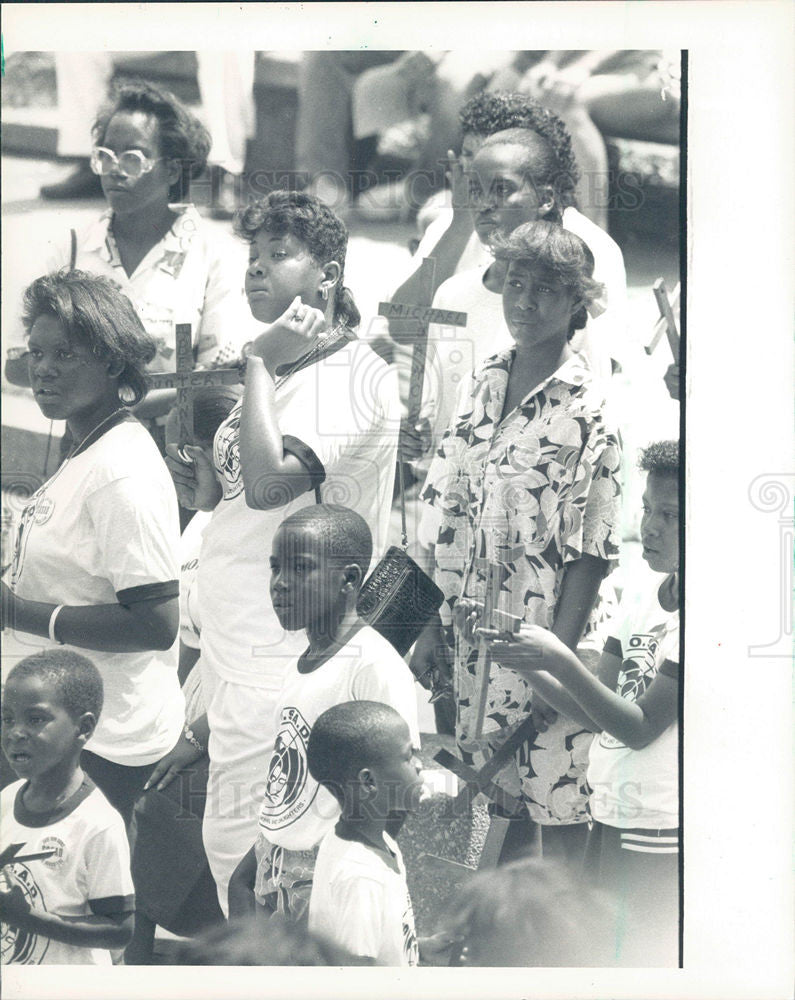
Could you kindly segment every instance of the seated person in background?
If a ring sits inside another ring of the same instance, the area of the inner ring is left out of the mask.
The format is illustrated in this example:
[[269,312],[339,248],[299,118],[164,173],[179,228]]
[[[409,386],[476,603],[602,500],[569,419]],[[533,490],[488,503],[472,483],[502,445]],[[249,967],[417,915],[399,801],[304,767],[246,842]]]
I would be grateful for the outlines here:
[[304,914],[309,901],[314,863],[320,841],[339,816],[339,807],[332,795],[307,771],[307,743],[318,715],[335,705],[354,700],[378,701],[394,707],[410,730],[412,746],[420,747],[413,677],[402,658],[385,638],[358,618],[355,601],[371,558],[372,540],[366,521],[350,508],[326,504],[307,507],[287,518],[276,533],[271,558],[271,599],[282,626],[290,632],[305,628],[309,645],[288,670],[274,716],[275,748],[267,770],[257,841],[236,869],[229,886],[229,910],[231,918],[251,911],[255,901],[296,921]]
[[369,960],[372,965],[417,966],[419,955],[412,908],[400,849],[385,830],[389,814],[395,810],[412,811],[417,806],[422,788],[418,763],[413,754],[412,738],[404,720],[390,707],[369,700],[335,705],[317,719],[308,744],[308,764],[311,775],[334,797],[342,810],[338,822],[326,834],[319,848],[309,909],[309,930],[323,935],[352,954]]
[[123,819],[80,767],[80,754],[93,732],[102,709],[103,685],[99,672],[87,658],[69,650],[52,649],[23,658],[10,672],[5,685],[2,709],[2,749],[20,780],[4,788],[0,797],[0,852],[17,847],[0,871],[0,919],[3,923],[3,964],[70,964],[111,965],[111,951],[125,947],[132,934],[134,900],[127,839]]
[[575,152],[583,173],[578,195],[589,218],[602,227],[606,227],[609,189],[608,161],[604,135],[678,145],[681,83],[680,53],[655,50],[600,50],[575,53],[566,50],[549,52],[525,74],[518,88],[527,92],[561,117],[571,133]]
[[486,631],[494,660],[520,673],[550,704],[595,732],[589,755],[590,810],[594,821],[586,851],[586,873],[611,896],[617,907],[611,947],[621,966],[675,966],[678,961],[678,871],[680,835],[678,781],[679,653],[679,452],[676,440],[651,445],[642,453],[641,468],[648,472],[641,525],[644,558],[655,575],[625,590],[620,611],[611,628],[595,678],[551,632],[536,625],[523,626],[518,636]]

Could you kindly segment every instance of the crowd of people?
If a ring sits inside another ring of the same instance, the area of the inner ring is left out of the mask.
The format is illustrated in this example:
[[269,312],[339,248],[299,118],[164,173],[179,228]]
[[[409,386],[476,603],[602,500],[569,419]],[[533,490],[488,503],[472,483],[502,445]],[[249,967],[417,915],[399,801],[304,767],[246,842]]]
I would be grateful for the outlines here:
[[[24,504],[2,593],[2,627],[42,642],[5,676],[1,746],[18,779],[2,790],[0,897],[4,963],[150,963],[157,924],[189,939],[180,960],[199,964],[564,965],[677,966],[679,959],[679,450],[677,440],[646,442],[640,531],[646,570],[624,580],[620,600],[610,578],[621,548],[622,498],[633,475],[609,404],[626,322],[626,277],[621,250],[579,201],[578,145],[554,103],[591,81],[587,107],[594,121],[618,93],[652,103],[658,60],[634,60],[635,85],[616,84],[617,64],[549,57],[455,75],[455,61],[405,53],[346,66],[317,54],[301,70],[317,92],[322,73],[343,77],[359,124],[367,118],[356,78],[391,70],[436,123],[421,149],[449,180],[447,199],[428,199],[425,230],[406,274],[393,276],[393,302],[425,306],[421,261],[434,258],[433,306],[467,313],[466,327],[430,323],[418,419],[405,418],[407,359],[417,339],[417,323],[394,318],[379,339],[356,334],[363,321],[345,278],[348,231],[316,166],[303,190],[275,190],[238,207],[233,231],[250,249],[244,275],[230,270],[228,253],[187,198],[211,151],[210,133],[178,99],[146,81],[120,86],[93,122],[90,163],[108,205],[97,221],[48,251],[24,298],[26,381],[44,417],[66,421],[59,468]],[[478,770],[502,752],[489,814],[508,821],[497,868],[480,871],[432,933],[418,937],[398,837],[405,817],[423,806],[416,680],[435,688],[437,728],[451,735],[462,763]],[[409,497],[413,554],[439,588],[442,602],[405,657],[356,608],[362,585],[393,543],[391,517],[399,459],[416,484]],[[240,383],[195,392],[193,438],[180,440],[173,389],[148,390],[147,375],[175,370],[175,325],[190,323],[195,366],[240,369]],[[300,142],[320,156],[324,134],[345,132],[329,121]],[[347,176],[349,148],[326,174]]]

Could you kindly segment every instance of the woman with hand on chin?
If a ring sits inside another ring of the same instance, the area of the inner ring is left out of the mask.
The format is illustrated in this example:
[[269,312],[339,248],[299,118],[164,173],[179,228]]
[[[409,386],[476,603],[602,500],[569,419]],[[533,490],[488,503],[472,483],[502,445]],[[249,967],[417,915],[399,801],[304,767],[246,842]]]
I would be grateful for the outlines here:
[[131,303],[110,280],[74,271],[39,277],[24,293],[29,375],[36,401],[45,417],[65,420],[74,444],[58,470],[25,504],[21,515],[12,565],[2,586],[3,627],[86,651],[102,675],[106,697],[101,718],[80,764],[129,823],[135,800],[153,766],[182,730],[183,702],[177,676],[175,643],[178,621],[178,524],[176,498],[168,473],[152,439],[128,410],[146,394],[145,370],[155,353],[155,343],[145,332]]
[[306,194],[277,191],[239,213],[236,230],[251,247],[245,287],[252,314],[265,328],[248,347],[244,395],[215,435],[213,463],[197,448],[169,448],[167,460],[183,506],[214,511],[203,536],[198,578],[202,680],[208,715],[193,724],[194,744],[182,739],[160,763],[149,782],[161,788],[208,745],[211,766],[202,836],[225,913],[229,877],[256,838],[258,814],[276,729],[274,714],[286,668],[304,647],[302,634],[283,631],[269,600],[271,541],[282,521],[297,509],[322,500],[349,506],[366,518],[373,532],[376,560],[386,549],[399,420],[396,374],[353,331],[360,317],[349,291],[343,285],[348,230],[320,200]]

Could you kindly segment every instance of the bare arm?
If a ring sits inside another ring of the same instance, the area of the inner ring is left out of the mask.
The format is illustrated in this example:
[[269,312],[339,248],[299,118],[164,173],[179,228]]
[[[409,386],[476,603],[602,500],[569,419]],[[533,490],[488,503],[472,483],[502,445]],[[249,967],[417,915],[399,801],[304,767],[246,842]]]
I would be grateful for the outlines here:
[[[112,652],[129,652],[169,649],[178,635],[178,597],[165,597],[141,601],[127,605],[111,604],[63,607],[56,618],[55,635],[59,641],[84,649]],[[3,626],[45,638],[49,638],[49,622],[56,605],[19,598],[3,583]]]
[[248,361],[240,427],[240,458],[247,505],[254,509],[274,509],[284,506],[312,488],[312,479],[304,464],[295,456],[284,451],[283,439],[276,415],[274,382],[260,357],[251,354]]
[[133,913],[71,917],[59,916],[53,913],[31,910],[20,888],[16,886],[9,892],[0,892],[0,916],[3,921],[26,932],[37,934],[70,945],[89,948],[119,949],[126,946],[132,938],[133,928]]
[[[678,716],[678,680],[659,672],[645,692],[634,702],[624,699],[591,674],[571,651],[549,631],[537,626],[525,626],[520,636],[506,642],[492,641],[492,655],[500,662],[513,668],[535,686],[539,671],[552,675],[548,680],[558,682],[547,690],[564,689],[593,723],[587,727],[607,732],[632,749],[640,750],[656,739]],[[605,652],[600,663],[600,674],[615,667],[616,658]]]
[[555,616],[551,631],[571,650],[576,650],[597,599],[599,588],[609,568],[609,562],[584,553],[578,560],[566,564],[564,572],[560,596],[556,607]]

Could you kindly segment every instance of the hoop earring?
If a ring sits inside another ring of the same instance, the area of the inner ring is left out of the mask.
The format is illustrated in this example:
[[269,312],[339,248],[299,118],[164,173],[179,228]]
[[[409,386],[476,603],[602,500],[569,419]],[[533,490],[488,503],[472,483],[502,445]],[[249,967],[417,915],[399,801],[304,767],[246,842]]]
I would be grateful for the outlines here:
[[321,286],[320,291],[321,296],[324,301],[327,301],[329,297],[329,292],[328,287],[324,285],[325,286]]

